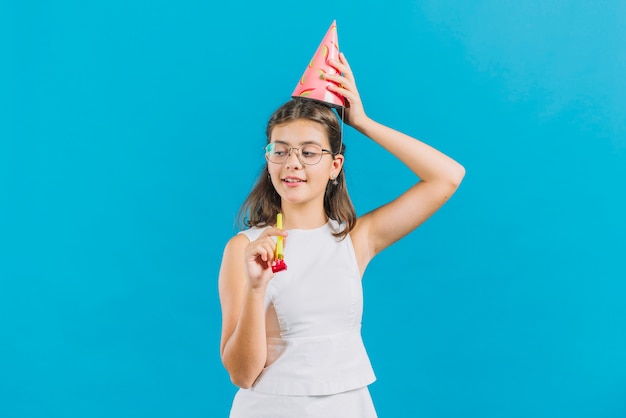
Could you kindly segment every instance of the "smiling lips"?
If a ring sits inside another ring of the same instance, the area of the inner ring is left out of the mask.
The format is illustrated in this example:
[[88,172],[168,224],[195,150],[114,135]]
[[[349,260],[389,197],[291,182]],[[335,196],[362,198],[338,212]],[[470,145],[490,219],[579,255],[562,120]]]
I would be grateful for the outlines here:
[[297,177],[288,176],[290,177],[283,178],[282,181],[287,187],[293,187],[297,186],[306,182],[306,180],[301,179]]

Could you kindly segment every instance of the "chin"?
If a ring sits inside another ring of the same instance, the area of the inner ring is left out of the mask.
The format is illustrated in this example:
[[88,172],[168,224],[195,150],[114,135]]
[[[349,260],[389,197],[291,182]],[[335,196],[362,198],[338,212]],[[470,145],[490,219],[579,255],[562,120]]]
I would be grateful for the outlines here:
[[303,204],[308,204],[315,201],[319,201],[322,206],[323,204],[323,194],[321,197],[317,196],[312,196],[309,194],[306,195],[298,193],[299,194],[293,193],[280,193],[281,201],[296,205]]

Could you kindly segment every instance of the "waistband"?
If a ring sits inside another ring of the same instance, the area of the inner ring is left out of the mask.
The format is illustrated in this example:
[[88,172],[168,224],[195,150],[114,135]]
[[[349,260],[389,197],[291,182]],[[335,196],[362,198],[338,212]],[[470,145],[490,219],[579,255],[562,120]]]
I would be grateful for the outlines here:
[[366,386],[372,383],[376,380],[371,364],[363,343],[360,328],[342,333],[317,337],[295,338],[268,338],[267,342],[268,350],[268,360],[267,365],[253,386],[252,390],[267,393],[281,395],[304,395],[308,396],[325,395],[344,392]]

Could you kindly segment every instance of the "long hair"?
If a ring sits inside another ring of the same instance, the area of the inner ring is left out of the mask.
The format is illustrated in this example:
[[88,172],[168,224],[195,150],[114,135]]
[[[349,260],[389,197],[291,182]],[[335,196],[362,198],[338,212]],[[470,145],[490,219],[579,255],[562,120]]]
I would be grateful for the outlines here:
[[[297,120],[307,120],[317,123],[324,128],[328,137],[333,158],[339,154],[345,155],[345,145],[342,140],[341,126],[337,117],[330,107],[320,102],[309,99],[299,98],[293,98],[276,110],[269,120],[266,129],[266,140],[269,144],[273,127]],[[240,227],[261,227],[274,224],[277,213],[281,211],[281,199],[271,181],[266,163],[253,188],[239,210],[238,223]],[[342,239],[346,237],[354,227],[356,223],[356,213],[348,193],[343,166],[336,180],[338,184],[334,185],[330,180],[327,184],[324,199],[324,209],[328,218],[346,226],[332,235]]]

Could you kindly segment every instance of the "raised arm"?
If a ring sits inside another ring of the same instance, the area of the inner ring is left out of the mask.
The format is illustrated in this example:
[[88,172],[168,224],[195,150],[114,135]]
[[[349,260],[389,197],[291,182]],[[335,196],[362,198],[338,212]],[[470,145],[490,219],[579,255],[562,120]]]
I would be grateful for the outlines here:
[[269,281],[272,277],[271,263],[274,257],[274,240],[270,237],[280,235],[286,237],[287,233],[275,228],[267,228],[256,241],[249,242],[246,236],[240,234],[232,238],[225,247],[219,275],[219,292],[222,311],[222,331],[220,348],[222,361],[234,384],[243,388],[249,388],[254,382],[264,368],[267,357],[267,350],[264,303],[265,290]]
[[348,100],[349,104],[345,122],[380,145],[395,156],[409,168],[420,180],[396,199],[360,217],[351,235],[362,272],[370,260],[378,253],[416,228],[438,210],[457,189],[465,174],[465,168],[452,159],[428,145],[416,139],[381,124],[369,118],[365,112],[355,82],[353,74],[345,56],[340,54],[341,61],[332,63],[343,75],[326,76],[329,80],[337,82],[341,87],[330,85],[329,89],[341,94]]

